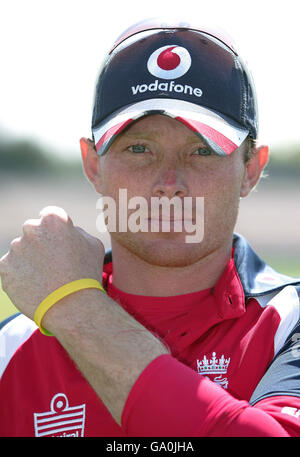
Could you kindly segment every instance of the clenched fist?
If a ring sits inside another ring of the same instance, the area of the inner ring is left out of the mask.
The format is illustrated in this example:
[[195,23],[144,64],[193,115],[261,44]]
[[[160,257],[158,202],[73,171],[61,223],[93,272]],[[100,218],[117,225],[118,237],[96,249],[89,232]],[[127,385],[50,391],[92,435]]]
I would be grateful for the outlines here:
[[105,250],[101,241],[87,233],[83,229],[74,226],[70,218],[63,209],[56,207],[46,207],[40,213],[40,218],[27,220],[23,225],[23,236],[13,240],[9,252],[0,259],[0,274],[3,288],[15,306],[24,314],[33,319],[34,313],[40,302],[55,289],[71,281],[83,278],[93,278],[102,281],[102,273]]

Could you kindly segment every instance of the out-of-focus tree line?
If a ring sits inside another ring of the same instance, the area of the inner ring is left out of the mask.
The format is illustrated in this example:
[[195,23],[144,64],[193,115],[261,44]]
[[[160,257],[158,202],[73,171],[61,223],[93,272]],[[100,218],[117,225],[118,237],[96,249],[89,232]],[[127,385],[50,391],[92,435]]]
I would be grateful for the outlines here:
[[48,175],[61,173],[71,175],[81,172],[82,168],[80,161],[80,156],[79,145],[77,151],[74,151],[74,155],[70,154],[59,154],[58,151],[53,151],[49,148],[40,144],[34,140],[26,138],[17,138],[6,136],[0,136],[0,173],[10,172],[14,173],[19,172],[25,174],[46,174]]

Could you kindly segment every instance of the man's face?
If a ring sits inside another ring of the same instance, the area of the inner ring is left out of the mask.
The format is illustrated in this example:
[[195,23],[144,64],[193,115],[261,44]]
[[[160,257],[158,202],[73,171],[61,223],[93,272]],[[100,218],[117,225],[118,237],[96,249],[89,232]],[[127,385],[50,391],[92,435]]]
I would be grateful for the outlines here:
[[[118,244],[149,263],[162,266],[183,266],[192,264],[219,249],[231,240],[238,213],[239,202],[246,168],[244,158],[244,145],[228,156],[223,157],[212,154],[208,155],[207,149],[199,137],[185,126],[177,121],[162,115],[148,116],[133,124],[117,138],[105,155],[99,159],[99,180],[96,189],[104,196],[112,197],[117,204],[118,213],[119,189],[127,189],[127,200],[137,196],[145,198],[151,208],[151,197],[180,197],[183,202],[185,197],[193,197],[193,204],[196,200],[195,197],[204,197],[204,237],[200,243],[186,243],[186,231],[176,232],[171,228],[169,233],[161,231],[155,232],[119,232],[117,222],[117,232],[111,232],[112,246]],[[197,221],[193,212],[193,222]]]

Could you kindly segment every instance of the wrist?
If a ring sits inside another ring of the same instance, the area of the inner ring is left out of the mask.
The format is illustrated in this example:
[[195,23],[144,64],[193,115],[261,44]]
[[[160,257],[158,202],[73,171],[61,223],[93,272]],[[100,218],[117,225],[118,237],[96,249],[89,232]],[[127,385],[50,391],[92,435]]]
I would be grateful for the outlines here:
[[[109,410],[120,425],[122,410],[128,395],[135,382],[146,367],[156,358],[164,354],[169,354],[163,343],[125,311],[122,307],[105,294],[97,289],[85,289],[66,297],[54,306],[46,313],[44,323],[45,328],[54,334],[92,386]],[[122,378],[122,387],[120,390],[120,378]]]
[[45,314],[42,321],[42,326],[54,335],[58,337],[60,334],[75,333],[79,331],[81,325],[84,325],[87,314],[90,315],[99,311],[101,293],[104,297],[105,294],[99,290],[95,289],[81,289],[61,299],[52,306]]

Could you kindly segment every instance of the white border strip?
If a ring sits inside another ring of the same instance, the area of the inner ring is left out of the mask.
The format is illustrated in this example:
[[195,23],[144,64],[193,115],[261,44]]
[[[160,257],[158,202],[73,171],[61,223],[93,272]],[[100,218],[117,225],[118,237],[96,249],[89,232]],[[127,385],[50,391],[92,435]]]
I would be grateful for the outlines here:
[[0,378],[1,378],[7,366],[18,348],[31,336],[34,331],[38,328],[35,323],[24,315],[20,313],[20,315],[14,318],[7,323],[0,331]]

